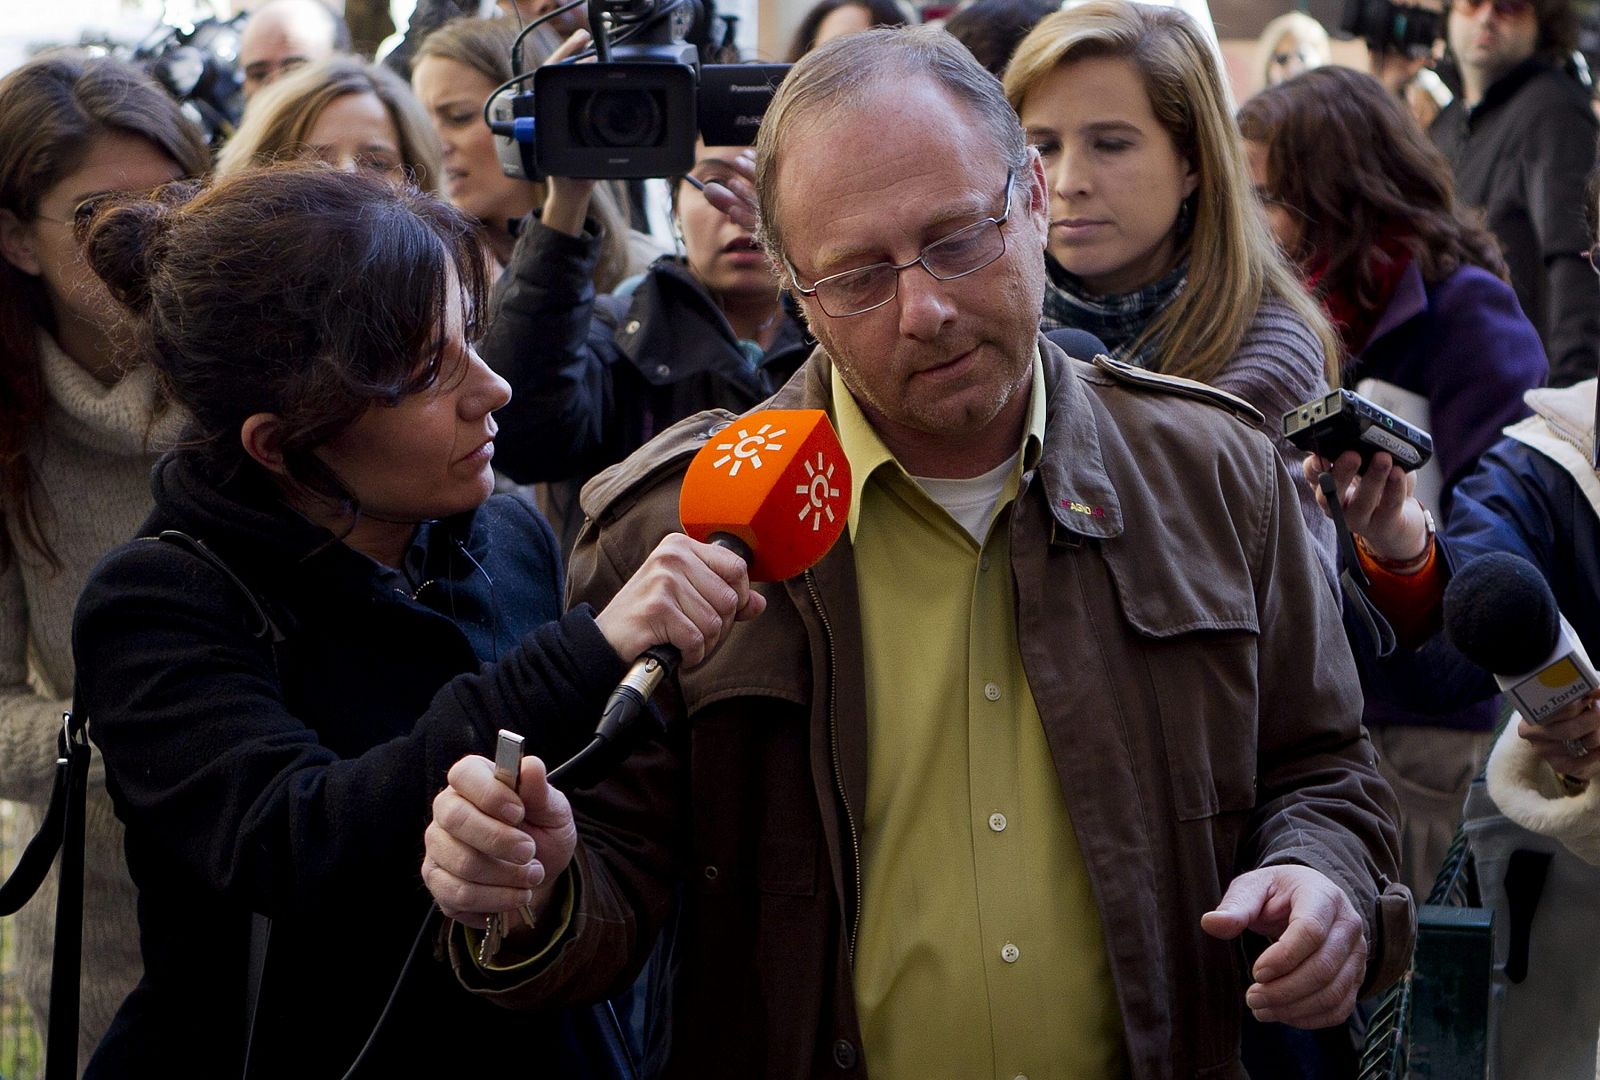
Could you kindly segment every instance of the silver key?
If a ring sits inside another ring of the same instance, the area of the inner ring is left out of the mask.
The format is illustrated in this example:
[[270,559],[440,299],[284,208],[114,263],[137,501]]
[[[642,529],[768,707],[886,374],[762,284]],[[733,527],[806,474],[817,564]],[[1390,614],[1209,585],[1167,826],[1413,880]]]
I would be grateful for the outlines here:
[[480,965],[484,965],[497,954],[504,935],[504,919],[499,913],[487,917],[484,933],[480,945],[477,958]]
[[[520,761],[523,755],[524,737],[517,733],[500,728],[497,737],[494,767],[496,779],[515,791],[519,791]],[[534,914],[527,905],[520,905],[519,911],[528,928],[532,930],[535,926]],[[500,936],[504,934],[505,926],[499,926]]]

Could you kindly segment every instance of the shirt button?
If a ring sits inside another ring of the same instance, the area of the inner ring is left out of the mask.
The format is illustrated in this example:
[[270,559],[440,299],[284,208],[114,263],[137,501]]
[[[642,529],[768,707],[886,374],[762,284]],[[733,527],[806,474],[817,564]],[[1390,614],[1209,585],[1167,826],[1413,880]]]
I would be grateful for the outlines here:
[[1020,955],[1020,951],[1018,947],[1013,944],[1008,942],[1001,948],[1001,957],[1007,963],[1015,963],[1018,959]]
[[1007,820],[1004,814],[999,812],[992,813],[988,820],[989,827],[996,833],[1004,831],[1007,826]]
[[998,701],[1001,695],[1000,688],[993,682],[987,682],[984,687],[983,692],[985,697],[991,702]]
[[640,320],[629,320],[625,327],[625,332],[630,335],[638,332],[641,325]]
[[855,1049],[849,1040],[841,1039],[835,1042],[833,1048],[833,1060],[837,1067],[845,1070],[850,1069],[855,1065],[857,1057]]
[[669,366],[665,364],[658,364],[654,370],[657,377],[663,379],[667,377],[671,374],[671,370]]
[[991,561],[989,555],[984,555],[980,557],[980,571],[987,571],[990,567]]

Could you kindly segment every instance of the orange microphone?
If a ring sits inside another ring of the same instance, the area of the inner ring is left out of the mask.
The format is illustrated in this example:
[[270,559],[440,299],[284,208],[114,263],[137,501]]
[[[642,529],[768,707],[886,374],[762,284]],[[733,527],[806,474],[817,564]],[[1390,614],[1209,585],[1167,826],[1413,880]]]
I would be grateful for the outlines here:
[[[851,490],[849,465],[832,425],[823,410],[763,410],[743,416],[711,434],[688,468],[680,491],[680,520],[687,536],[733,550],[747,562],[751,582],[781,581],[800,574],[819,561],[839,538],[846,524]],[[607,702],[595,739],[609,744],[641,714],[645,703],[680,661],[677,648],[663,643],[643,652]]]
[[822,410],[763,410],[736,420],[712,435],[690,465],[680,488],[680,516],[685,533],[696,539],[729,547],[746,557],[751,581],[781,581],[800,574],[820,560],[837,540],[845,525],[850,499],[850,469],[833,427]]

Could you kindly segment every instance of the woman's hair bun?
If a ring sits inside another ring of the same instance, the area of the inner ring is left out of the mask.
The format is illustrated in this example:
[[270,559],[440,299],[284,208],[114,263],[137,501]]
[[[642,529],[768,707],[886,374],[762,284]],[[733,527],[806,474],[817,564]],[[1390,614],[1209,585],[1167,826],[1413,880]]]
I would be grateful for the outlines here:
[[111,195],[94,206],[90,216],[77,224],[88,263],[117,300],[139,314],[147,312],[153,297],[152,285],[166,251],[168,235],[183,207],[202,186],[198,181],[178,180],[144,196]]

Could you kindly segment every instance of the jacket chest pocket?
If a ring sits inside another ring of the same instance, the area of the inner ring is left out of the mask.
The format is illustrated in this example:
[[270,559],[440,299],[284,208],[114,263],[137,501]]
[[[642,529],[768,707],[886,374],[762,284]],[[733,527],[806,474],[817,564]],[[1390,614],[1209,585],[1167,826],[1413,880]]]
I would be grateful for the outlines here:
[[1136,695],[1154,710],[1160,722],[1148,734],[1159,739],[1174,811],[1179,820],[1193,820],[1229,812],[1248,811],[1255,805],[1258,720],[1258,648],[1260,632],[1250,575],[1244,563],[1216,556],[1194,560],[1133,558],[1131,552],[1107,546],[1104,563],[1128,632],[1126,643],[1138,658],[1148,695]]
[[1255,675],[1256,635],[1245,631],[1198,631],[1147,642],[1143,650],[1149,683],[1159,717],[1171,795],[1178,820],[1193,820],[1221,813],[1251,810],[1256,803],[1257,699]]

